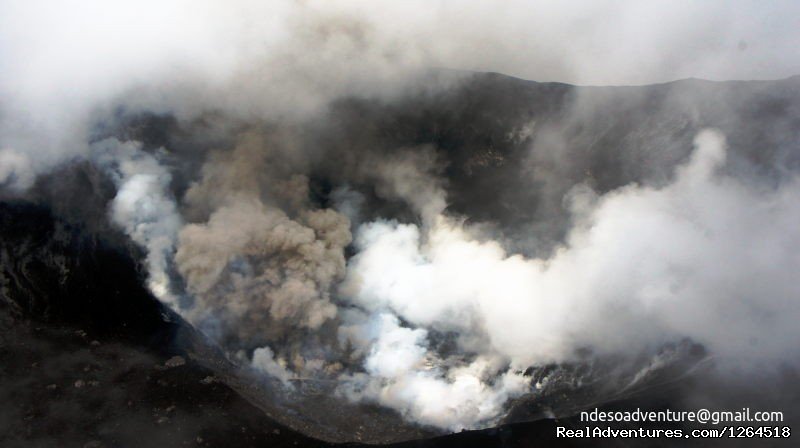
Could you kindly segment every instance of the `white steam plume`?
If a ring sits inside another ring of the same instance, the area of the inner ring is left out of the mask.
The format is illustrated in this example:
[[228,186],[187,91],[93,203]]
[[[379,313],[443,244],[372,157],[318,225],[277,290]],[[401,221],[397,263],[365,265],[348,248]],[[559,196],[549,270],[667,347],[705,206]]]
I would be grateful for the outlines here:
[[478,357],[470,362],[463,362],[448,367],[434,352],[428,351],[427,330],[419,328],[413,329],[401,326],[397,317],[388,313],[375,313],[362,323],[343,327],[339,330],[345,339],[354,343],[357,348],[367,351],[364,366],[366,373],[346,374],[339,378],[343,383],[338,392],[352,401],[365,400],[374,401],[397,410],[405,417],[418,422],[455,431],[481,424],[489,424],[502,414],[507,400],[530,391],[529,378],[524,377],[521,371],[509,371],[497,375],[505,366],[496,358]]
[[281,381],[286,387],[291,387],[290,381],[294,375],[282,364],[274,359],[274,353],[270,348],[265,346],[254,350],[251,363],[255,369],[263,372],[268,375]]
[[[484,423],[503,406],[469,412],[443,406],[439,400],[426,400],[421,391],[461,404],[475,396],[483,403],[501,403],[520,390],[475,374],[466,388],[459,374],[473,371],[475,362],[442,362],[426,369],[427,330],[458,333],[459,354],[472,353],[480,359],[501,359],[492,373],[505,371],[504,381],[527,367],[574,360],[579,349],[588,348],[599,354],[633,353],[657,349],[663,344],[686,337],[700,343],[725,362],[752,366],[754,361],[796,359],[800,331],[795,323],[800,316],[800,287],[792,280],[800,266],[800,233],[796,225],[800,216],[800,179],[794,177],[775,189],[761,189],[715,172],[725,158],[724,138],[714,131],[699,134],[691,160],[677,170],[674,181],[661,189],[630,185],[598,198],[584,195],[574,202],[578,223],[563,246],[550,259],[528,259],[506,253],[498,243],[475,241],[465,229],[443,216],[423,235],[416,226],[385,222],[363,224],[355,240],[359,252],[351,261],[340,295],[373,315],[363,324],[373,335],[361,337],[354,327],[342,327],[342,335],[366,352],[365,369],[370,376],[350,398],[373,400],[399,409],[416,421],[454,429]],[[408,327],[400,327],[394,315],[404,319]]]
[[182,222],[175,203],[169,192],[170,174],[152,154],[142,151],[140,143],[134,142],[120,142],[115,139],[107,139],[93,145],[93,158],[100,167],[104,168],[116,185],[118,190],[112,202],[110,210],[111,220],[125,231],[133,241],[145,248],[147,252],[146,261],[148,269],[148,286],[153,294],[176,310],[179,310],[179,302],[171,283],[169,266],[175,250],[175,241]]

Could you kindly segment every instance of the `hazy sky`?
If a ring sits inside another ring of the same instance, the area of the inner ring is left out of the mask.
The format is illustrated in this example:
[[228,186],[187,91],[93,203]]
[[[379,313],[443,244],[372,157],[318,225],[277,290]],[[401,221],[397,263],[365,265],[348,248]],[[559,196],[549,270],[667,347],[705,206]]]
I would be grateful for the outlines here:
[[29,87],[54,77],[91,79],[94,90],[106,88],[115,79],[139,80],[178,67],[213,76],[225,75],[236,66],[252,64],[280,53],[311,59],[352,44],[350,64],[363,65],[378,56],[395,62],[503,72],[526,78],[590,84],[640,84],[690,77],[717,79],[778,78],[800,73],[800,3],[793,1],[699,1],[695,2],[614,0],[582,1],[375,1],[184,1],[139,1],[135,2],[3,0],[0,4],[0,76],[7,88],[9,80]]
[[691,77],[714,79],[775,79],[800,74],[800,1],[701,1],[695,2],[615,0],[579,1],[488,1],[418,0],[404,1],[236,0],[232,1],[192,0],[111,2],[98,0],[0,0],[0,147],[22,151],[33,141],[44,161],[84,138],[76,133],[89,113],[123,96],[128,105],[137,102],[150,109],[204,109],[211,107],[260,114],[281,110],[297,111],[312,108],[332,97],[348,93],[385,94],[430,67],[500,72],[528,79],[586,84],[645,84]]

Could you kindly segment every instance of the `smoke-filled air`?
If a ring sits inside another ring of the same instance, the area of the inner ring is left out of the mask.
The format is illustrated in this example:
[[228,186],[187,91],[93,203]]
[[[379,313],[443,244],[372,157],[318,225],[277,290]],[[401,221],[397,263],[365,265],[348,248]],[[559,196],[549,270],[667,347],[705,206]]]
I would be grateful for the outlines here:
[[[800,94],[797,19],[800,6],[793,2],[488,2],[279,1],[215,2],[0,1],[0,180],[4,197],[33,195],[45,179],[77,165],[108,182],[101,218],[139,252],[140,278],[151,294],[199,332],[232,363],[297,412],[309,406],[305,393],[312,385],[336,403],[380,408],[406,423],[448,432],[498,425],[526,403],[551,403],[554,395],[591,386],[601,400],[648,384],[658,375],[679,377],[710,363],[716,375],[747,378],[800,367],[800,225]],[[719,81],[756,80],[752,87]],[[70,213],[91,215],[79,205]]]

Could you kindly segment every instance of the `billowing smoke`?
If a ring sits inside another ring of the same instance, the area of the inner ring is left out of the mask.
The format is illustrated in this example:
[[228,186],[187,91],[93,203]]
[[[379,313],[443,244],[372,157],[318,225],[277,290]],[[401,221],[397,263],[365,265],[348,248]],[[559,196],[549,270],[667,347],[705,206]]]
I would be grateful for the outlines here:
[[[219,344],[228,357],[292,389],[297,381],[325,381],[338,399],[386,406],[412,422],[452,430],[493,424],[504,416],[511,401],[542,393],[549,385],[534,375],[545,366],[575,364],[608,357],[631,361],[633,382],[672,360],[663,348],[688,340],[701,345],[723,365],[772,367],[797,359],[800,288],[793,279],[800,266],[800,178],[788,163],[750,148],[729,159],[725,136],[715,129],[699,132],[693,145],[674,136],[694,133],[712,121],[729,125],[728,108],[738,104],[752,118],[776,111],[796,118],[796,104],[772,103],[751,113],[747,97],[717,105],[712,115],[693,103],[664,106],[665,86],[651,96],[631,94],[638,109],[625,109],[605,90],[581,90],[550,83],[515,109],[516,91],[488,77],[474,77],[458,70],[495,70],[541,80],[622,84],[663,81],[686,76],[768,78],[800,73],[800,59],[785,57],[800,44],[793,17],[798,5],[774,3],[763,10],[747,4],[710,3],[675,8],[672,3],[610,2],[556,6],[536,2],[412,3],[281,1],[134,3],[118,6],[92,1],[55,5],[11,1],[0,5],[0,185],[22,191],[54,167],[86,159],[101,169],[117,189],[107,211],[109,220],[146,251],[147,282],[151,292]],[[789,154],[797,135],[793,122],[758,134]],[[652,122],[620,132],[618,122],[634,121],[641,110],[652,111]],[[504,101],[499,108],[483,110],[487,89]],[[136,119],[164,120],[142,132]],[[477,209],[510,211],[495,218]],[[765,182],[762,168],[780,171]],[[436,115],[437,100],[452,114]],[[798,91],[794,84],[781,85],[782,93]],[[493,177],[473,187],[482,172]],[[605,113],[614,105],[628,115]]]
[[[528,391],[518,374],[529,367],[574,361],[582,348],[601,354],[633,353],[655,349],[666,342],[688,337],[738,367],[771,365],[795,353],[800,334],[793,323],[800,315],[800,306],[795,299],[800,291],[791,279],[799,266],[800,235],[794,227],[797,221],[800,179],[794,177],[772,190],[745,184],[716,172],[725,159],[725,144],[722,135],[708,130],[699,135],[690,161],[679,167],[672,182],[660,189],[629,185],[599,197],[584,187],[571,197],[576,223],[565,244],[548,259],[530,259],[507,253],[496,241],[477,241],[466,228],[443,215],[426,231],[410,224],[383,221],[361,225],[356,240],[357,254],[352,259],[340,296],[371,314],[362,324],[342,329],[343,335],[366,353],[365,367],[370,376],[353,396],[375,400],[401,409],[415,420],[456,429],[471,426],[497,415],[507,397]],[[457,355],[444,360],[428,350],[429,330],[456,334]],[[399,326],[398,316],[409,328]]]
[[239,199],[221,207],[213,212],[206,224],[188,224],[180,233],[176,260],[179,272],[185,277],[188,289],[197,299],[198,312],[220,318],[244,321],[235,325],[243,337],[248,337],[245,327],[256,333],[262,331],[268,317],[276,321],[303,328],[316,329],[325,321],[335,316],[336,308],[330,301],[329,292],[332,285],[343,277],[345,268],[344,247],[350,242],[349,223],[348,219],[332,210],[317,210],[307,212],[293,220],[279,209],[270,209],[257,200]]
[[275,333],[279,327],[316,329],[336,315],[336,307],[330,301],[331,288],[345,276],[344,248],[351,242],[350,223],[345,216],[331,209],[311,209],[308,196],[308,179],[303,175],[294,173],[282,178],[280,172],[289,168],[279,165],[287,162],[279,149],[270,150],[269,144],[257,135],[247,134],[230,154],[212,155],[202,170],[202,178],[192,184],[186,194],[189,213],[199,216],[198,222],[189,223],[180,231],[175,259],[177,268],[197,303],[191,317],[196,321],[235,330],[235,337],[250,344],[269,331]]
[[[350,242],[350,221],[336,210],[315,208],[309,199],[309,180],[285,167],[270,167],[270,159],[287,160],[263,139],[247,134],[230,153],[210,156],[200,178],[186,193],[188,208],[201,218],[180,230],[175,263],[196,303],[185,315],[235,350],[252,350],[252,365],[288,384],[292,376],[309,375],[340,380],[339,394],[346,399],[373,401],[396,409],[411,420],[455,430],[490,423],[503,414],[505,402],[535,390],[525,373],[530,367],[577,361],[586,349],[598,356],[655,353],[665,344],[691,338],[725,361],[742,366],[775,362],[793,351],[799,335],[793,324],[800,312],[792,279],[800,261],[796,255],[800,237],[792,225],[797,219],[798,179],[791,177],[772,187],[749,183],[719,171],[726,158],[725,138],[714,130],[698,134],[691,157],[676,169],[670,182],[660,187],[628,185],[601,195],[579,184],[568,197],[574,224],[566,239],[548,258],[517,256],[444,210],[445,193],[435,175],[436,162],[424,148],[374,161],[376,191],[389,199],[402,198],[421,219],[421,225],[384,220],[362,223],[356,231],[355,252],[345,267],[345,249]],[[311,344],[324,345],[323,356],[306,358]],[[335,323],[335,337],[326,339],[325,323]],[[354,371],[339,372],[342,362],[355,361]],[[288,338],[296,342],[287,347],[274,346]],[[361,164],[351,178],[362,179]]]
[[165,167],[160,164],[156,157],[141,150],[141,145],[131,142],[123,143],[115,139],[107,139],[93,145],[93,158],[98,165],[105,170],[116,185],[118,190],[111,205],[110,214],[111,221],[122,228],[133,240],[147,250],[148,287],[157,297],[177,309],[181,306],[172,285],[170,264],[175,250],[175,239],[182,222],[174,201],[169,192],[171,176]]
[[365,352],[364,373],[347,374],[340,377],[343,383],[338,392],[350,400],[370,400],[398,410],[407,418],[420,423],[456,430],[493,422],[503,413],[506,400],[531,391],[530,381],[519,370],[502,372],[507,367],[502,358],[489,353],[467,361],[460,356],[444,359],[429,348],[428,331],[423,327],[411,328],[401,326],[397,317],[389,313],[374,312],[369,316],[359,316],[358,323],[342,327],[341,334],[356,347]]

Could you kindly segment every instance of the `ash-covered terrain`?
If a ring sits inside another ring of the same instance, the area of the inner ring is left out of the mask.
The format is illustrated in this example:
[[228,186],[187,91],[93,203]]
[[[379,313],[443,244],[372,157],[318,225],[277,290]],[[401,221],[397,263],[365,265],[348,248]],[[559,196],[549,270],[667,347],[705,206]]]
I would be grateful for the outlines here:
[[324,446],[341,443],[393,443],[414,446],[620,446],[620,440],[555,440],[555,425],[581,426],[577,413],[597,406],[607,409],[763,409],[784,411],[787,425],[797,421],[798,289],[794,280],[799,260],[800,80],[714,82],[693,79],[640,87],[588,87],[527,81],[498,74],[435,71],[396,96],[376,98],[344,94],[311,115],[243,116],[222,108],[187,114],[122,104],[92,122],[87,152],[25,179],[24,165],[8,163],[1,204],[0,443],[4,446]]

